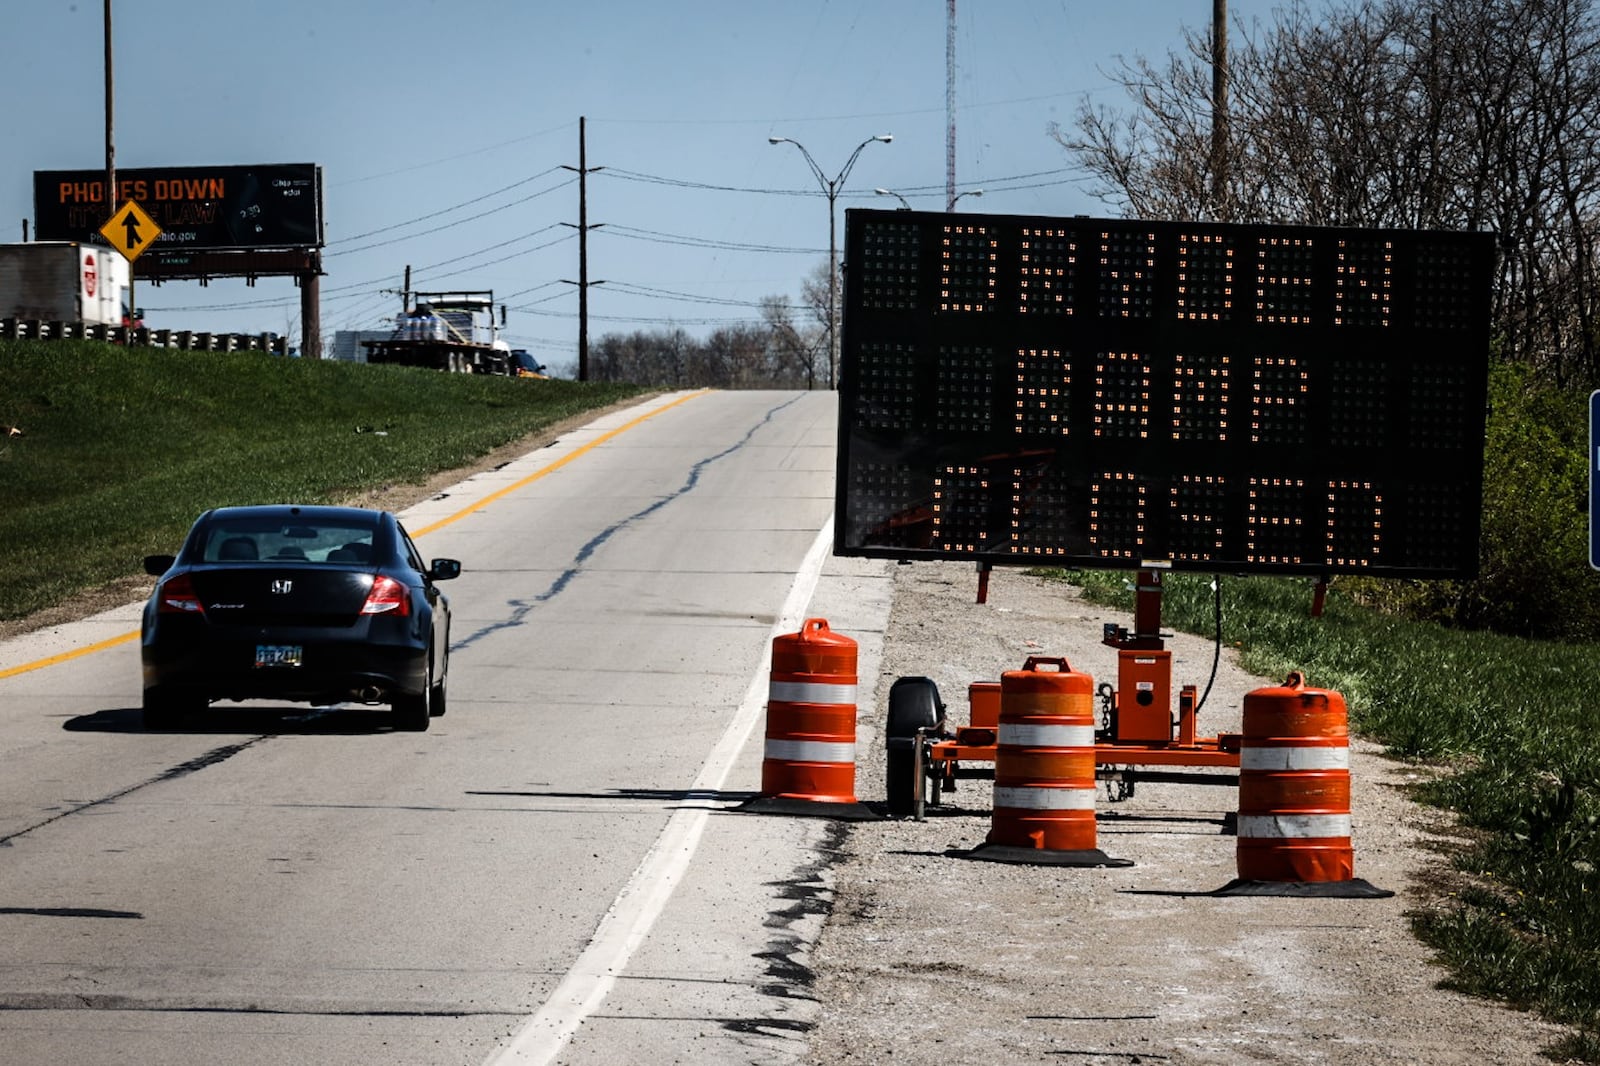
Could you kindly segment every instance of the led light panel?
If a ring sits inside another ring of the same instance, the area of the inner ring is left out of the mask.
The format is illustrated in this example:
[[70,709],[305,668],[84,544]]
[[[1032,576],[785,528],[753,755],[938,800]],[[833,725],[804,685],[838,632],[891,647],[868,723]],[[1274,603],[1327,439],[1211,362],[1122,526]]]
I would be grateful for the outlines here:
[[846,225],[835,550],[842,555],[1208,571],[1458,577],[1476,572],[1493,246],[1488,234],[849,210]]

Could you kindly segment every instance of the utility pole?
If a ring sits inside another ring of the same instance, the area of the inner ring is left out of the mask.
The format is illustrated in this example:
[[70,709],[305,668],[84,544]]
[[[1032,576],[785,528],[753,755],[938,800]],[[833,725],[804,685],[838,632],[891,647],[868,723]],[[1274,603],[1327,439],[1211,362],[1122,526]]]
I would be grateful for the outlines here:
[[956,0],[947,0],[947,30],[946,53],[947,81],[946,103],[947,115],[946,174],[946,212],[954,212],[957,197],[956,188],[956,135],[955,90]]
[[579,304],[579,334],[577,379],[581,382],[588,380],[588,310],[587,205],[586,182],[587,175],[586,154],[586,116],[580,116],[579,129],[579,284],[578,288]]
[[1212,39],[1212,103],[1211,160],[1213,181],[1212,200],[1212,211],[1218,221],[1227,221],[1231,213],[1227,205],[1229,170],[1228,148],[1229,131],[1227,31],[1227,0],[1213,0]]
[[104,0],[104,66],[105,88],[105,159],[106,173],[105,198],[108,221],[114,215],[117,205],[115,173],[114,124],[112,5],[111,0]]
[[[106,165],[105,194],[106,218],[108,222],[115,214],[117,206],[114,136],[114,88],[113,63],[112,0],[104,0],[103,8],[104,20],[103,26],[105,91],[105,155]],[[134,265],[131,260],[128,264],[128,323],[131,329],[136,311],[136,301],[134,289]]]
[[592,228],[587,221],[587,203],[586,178],[588,173],[601,171],[603,167],[588,168],[586,161],[586,117],[579,116],[579,163],[577,167],[563,166],[567,170],[576,170],[579,181],[579,220],[576,226],[579,239],[579,276],[576,282],[579,300],[579,325],[577,381],[589,380],[588,305],[587,291],[591,283],[588,276],[587,233]]

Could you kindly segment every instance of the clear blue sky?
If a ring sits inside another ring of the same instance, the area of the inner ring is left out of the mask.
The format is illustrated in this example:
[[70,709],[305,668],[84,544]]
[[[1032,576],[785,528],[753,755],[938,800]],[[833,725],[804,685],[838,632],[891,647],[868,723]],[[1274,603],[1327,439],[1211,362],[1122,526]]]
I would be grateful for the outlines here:
[[[938,0],[701,0],[681,2],[490,0],[113,0],[117,167],[313,162],[324,167],[326,234],[322,310],[324,339],[338,329],[384,328],[397,310],[404,267],[413,266],[415,289],[492,289],[510,307],[508,338],[556,367],[575,361],[577,263],[577,181],[579,115],[587,118],[590,208],[590,292],[590,336],[678,325],[700,337],[720,323],[758,319],[757,300],[772,293],[798,303],[802,278],[827,260],[828,206],[799,151],[768,136],[795,138],[832,178],[863,139],[884,132],[895,139],[864,150],[839,199],[840,244],[847,206],[895,207],[875,186],[898,190],[918,209],[943,209],[946,153],[946,5]],[[1081,101],[1123,105],[1104,75],[1118,55],[1161,57],[1180,46],[1180,28],[1208,26],[1210,0],[957,0],[957,189],[984,189],[959,209],[1008,214],[1109,214],[1046,131],[1051,120],[1069,125]],[[32,209],[33,170],[104,169],[103,0],[4,0],[5,60],[0,65],[0,241],[18,241]],[[289,279],[139,285],[136,298],[154,327],[299,334],[299,293]],[[1230,21],[1268,19],[1282,0],[1230,0]]]

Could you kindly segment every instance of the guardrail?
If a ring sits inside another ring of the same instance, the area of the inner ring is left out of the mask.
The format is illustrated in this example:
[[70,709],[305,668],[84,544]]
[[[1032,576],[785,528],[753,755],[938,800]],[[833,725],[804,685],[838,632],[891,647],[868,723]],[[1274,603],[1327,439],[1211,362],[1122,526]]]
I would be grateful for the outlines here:
[[73,339],[90,339],[127,346],[166,348],[190,351],[257,351],[282,356],[287,355],[287,338],[276,334],[238,334],[149,328],[5,318],[0,320],[0,339],[62,340]]

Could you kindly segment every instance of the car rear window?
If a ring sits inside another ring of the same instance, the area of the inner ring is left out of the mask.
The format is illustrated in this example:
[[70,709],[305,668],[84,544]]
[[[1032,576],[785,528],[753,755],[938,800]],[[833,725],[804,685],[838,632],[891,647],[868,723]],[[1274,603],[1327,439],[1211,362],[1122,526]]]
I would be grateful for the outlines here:
[[363,564],[373,561],[374,525],[324,521],[305,521],[297,518],[286,522],[235,519],[215,522],[206,530],[200,550],[202,562],[249,562],[258,561]]

